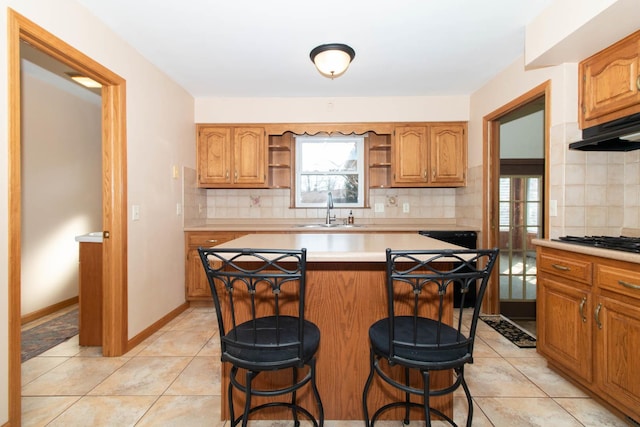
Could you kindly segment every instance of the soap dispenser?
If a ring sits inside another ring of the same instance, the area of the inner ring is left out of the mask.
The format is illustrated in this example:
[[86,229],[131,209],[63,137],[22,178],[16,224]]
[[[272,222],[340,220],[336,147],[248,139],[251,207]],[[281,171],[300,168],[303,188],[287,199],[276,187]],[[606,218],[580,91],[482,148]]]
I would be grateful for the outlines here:
[[351,209],[350,211],[347,219],[347,223],[350,224],[354,224],[354,217]]

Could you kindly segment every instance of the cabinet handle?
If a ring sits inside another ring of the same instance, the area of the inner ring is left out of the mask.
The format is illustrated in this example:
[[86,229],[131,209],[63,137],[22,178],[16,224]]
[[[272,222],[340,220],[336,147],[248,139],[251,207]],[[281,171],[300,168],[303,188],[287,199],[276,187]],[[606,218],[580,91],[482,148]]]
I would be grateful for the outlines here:
[[636,86],[639,91],[640,89],[640,76],[639,74],[636,80]]
[[602,324],[600,321],[599,315],[602,308],[602,303],[599,303],[595,311],[594,316],[598,329],[602,329]]
[[618,284],[619,284],[627,288],[636,290],[640,290],[640,285],[635,284],[620,280],[618,280]]
[[227,170],[225,174],[225,179],[227,179],[228,181],[229,177],[229,170]]
[[585,315],[584,314],[584,307],[586,303],[587,299],[586,297],[583,297],[579,306],[579,313],[582,319],[583,323],[587,323],[587,319]]
[[238,177],[238,173],[236,169],[234,172],[234,180],[237,181]]
[[216,239],[211,239],[207,240],[207,243],[216,243],[219,241]]
[[563,271],[570,271],[570,268],[562,265],[556,264],[552,264],[552,267],[558,270]]
[[427,172],[425,169],[423,172],[423,178],[426,180],[428,176],[427,173]]

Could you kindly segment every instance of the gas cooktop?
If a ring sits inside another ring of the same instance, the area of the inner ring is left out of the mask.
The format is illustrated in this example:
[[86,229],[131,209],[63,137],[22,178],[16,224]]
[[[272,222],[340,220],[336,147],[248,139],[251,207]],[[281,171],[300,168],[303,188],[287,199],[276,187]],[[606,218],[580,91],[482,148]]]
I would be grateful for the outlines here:
[[640,253],[640,238],[636,237],[618,236],[564,236],[553,240],[555,240],[567,243],[576,244],[606,249],[616,250],[636,253]]

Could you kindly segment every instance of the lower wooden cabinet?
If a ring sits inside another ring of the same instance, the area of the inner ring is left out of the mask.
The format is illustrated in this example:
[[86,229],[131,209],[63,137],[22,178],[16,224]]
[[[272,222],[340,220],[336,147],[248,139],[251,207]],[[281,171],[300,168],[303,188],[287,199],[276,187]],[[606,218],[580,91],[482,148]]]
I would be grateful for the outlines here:
[[637,358],[640,353],[640,266],[637,264],[544,247],[538,247],[538,278],[537,313],[538,351],[547,358],[549,364],[596,395],[636,421],[640,421],[640,365]]
[[186,259],[185,272],[185,284],[186,300],[191,302],[195,301],[212,302],[212,297],[207,278],[199,256],[198,247],[212,247],[234,239],[243,235],[245,233],[227,232],[185,232],[185,255]]

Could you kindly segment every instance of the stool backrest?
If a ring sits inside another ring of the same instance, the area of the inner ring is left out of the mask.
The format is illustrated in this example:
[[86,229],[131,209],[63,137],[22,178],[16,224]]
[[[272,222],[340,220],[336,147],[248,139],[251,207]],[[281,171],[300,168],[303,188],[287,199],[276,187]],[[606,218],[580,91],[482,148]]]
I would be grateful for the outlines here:
[[[432,368],[434,360],[440,360],[444,363],[451,363],[451,359],[462,358],[471,359],[477,323],[484,294],[498,254],[498,249],[448,250],[396,250],[386,249],[387,273],[387,292],[388,300],[390,361],[421,367],[421,362],[428,362]],[[473,282],[477,287],[477,296],[474,307],[464,307],[464,297],[459,308],[453,309],[453,298],[454,286],[456,282],[460,285],[460,291],[463,295],[473,289]],[[457,316],[453,316],[453,324],[449,324],[446,314],[458,309]],[[422,354],[413,361],[406,358],[413,352]],[[406,330],[398,331],[399,317],[403,317],[402,325]],[[432,318],[433,322],[420,322],[419,318]],[[463,316],[465,311],[473,310],[472,315]]]
[[[302,351],[304,344],[304,319],[306,264],[306,249],[296,250],[262,249],[219,249],[214,248],[199,248],[199,252],[209,283],[215,306],[221,342],[222,360],[250,369],[268,369],[270,363],[279,368],[284,365],[293,366],[302,364]],[[297,328],[290,328],[294,317]],[[268,326],[263,322],[268,318]]]

